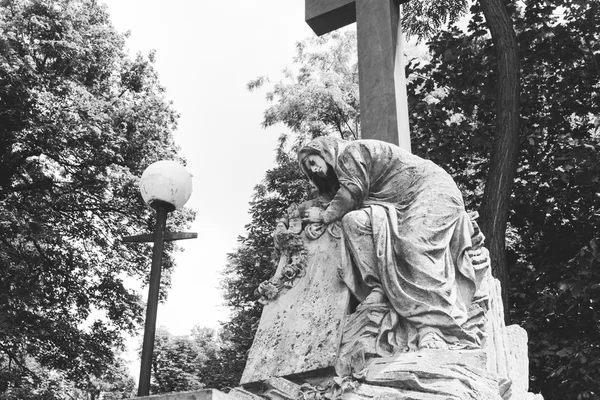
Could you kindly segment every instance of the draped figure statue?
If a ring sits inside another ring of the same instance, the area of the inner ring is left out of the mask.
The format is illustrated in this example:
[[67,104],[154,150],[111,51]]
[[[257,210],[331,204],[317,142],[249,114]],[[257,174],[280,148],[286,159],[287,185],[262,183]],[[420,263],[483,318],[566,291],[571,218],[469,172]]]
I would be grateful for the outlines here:
[[342,268],[338,273],[362,306],[389,302],[394,323],[409,327],[404,330],[413,333],[408,342],[414,343],[416,348],[481,348],[483,335],[480,323],[473,323],[474,315],[481,315],[472,306],[479,308],[485,295],[481,290],[482,282],[489,269],[489,263],[475,263],[473,250],[481,247],[483,237],[465,210],[462,195],[450,175],[432,162],[414,155],[392,144],[375,140],[345,141],[330,137],[322,137],[311,141],[299,151],[299,163],[305,174],[328,204],[326,208],[310,207],[303,211],[304,222],[324,227],[341,222],[342,242]]

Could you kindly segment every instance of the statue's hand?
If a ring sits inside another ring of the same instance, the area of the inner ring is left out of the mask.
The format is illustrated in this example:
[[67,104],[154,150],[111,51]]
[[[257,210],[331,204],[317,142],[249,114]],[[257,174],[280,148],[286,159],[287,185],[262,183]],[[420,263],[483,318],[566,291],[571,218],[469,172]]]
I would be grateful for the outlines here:
[[468,249],[467,254],[471,261],[474,266],[481,267],[490,262],[489,256],[489,252],[483,247],[475,249]]
[[320,208],[316,207],[311,207],[306,210],[305,211],[303,215],[303,222],[308,223],[321,223],[323,222],[322,211]]
[[311,223],[306,226],[304,233],[305,232],[307,238],[311,240],[315,240],[322,236],[325,233],[327,226],[321,223]]

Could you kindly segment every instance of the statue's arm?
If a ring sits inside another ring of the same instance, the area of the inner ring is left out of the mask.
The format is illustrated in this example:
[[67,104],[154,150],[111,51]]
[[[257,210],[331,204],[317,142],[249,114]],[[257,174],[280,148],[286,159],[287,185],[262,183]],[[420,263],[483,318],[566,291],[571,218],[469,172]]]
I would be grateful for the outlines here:
[[341,219],[344,215],[351,211],[355,209],[356,206],[355,201],[349,190],[342,186],[337,192],[333,199],[329,204],[327,208],[322,212],[322,220],[324,224],[328,224]]
[[342,186],[328,205],[325,210],[318,207],[311,207],[305,210],[304,215],[303,222],[308,223],[321,223],[326,225],[341,219],[344,215],[355,208],[355,202],[349,191]]

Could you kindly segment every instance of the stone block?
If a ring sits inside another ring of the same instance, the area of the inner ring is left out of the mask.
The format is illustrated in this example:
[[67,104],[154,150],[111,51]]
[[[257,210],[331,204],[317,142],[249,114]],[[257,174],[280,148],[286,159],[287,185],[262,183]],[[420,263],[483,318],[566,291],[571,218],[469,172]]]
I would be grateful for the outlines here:
[[526,331],[521,327],[517,325],[511,325],[506,327],[507,341],[506,357],[507,361],[508,377],[512,380],[515,392],[528,392],[529,386],[529,368],[528,349],[527,342],[528,340]]
[[301,394],[300,386],[290,381],[283,378],[275,377],[276,378],[271,378],[263,382],[264,386],[266,389],[261,395],[269,400],[294,400],[298,399]]
[[485,370],[487,356],[485,352],[481,350],[452,350],[430,349],[424,349],[414,352],[402,353],[391,357],[381,358],[375,358],[370,361],[367,366],[367,375],[376,376],[382,378],[388,374],[401,369],[412,368],[425,369],[429,368],[433,370],[443,368],[447,366],[460,365],[479,370]]
[[248,391],[242,388],[233,388],[232,390],[227,393],[228,400],[263,400],[263,398]]
[[487,370],[502,377],[508,377],[507,361],[506,356],[506,348],[508,339],[506,333],[506,327],[504,321],[504,312],[501,294],[501,287],[498,280],[492,278],[490,282],[490,309],[487,316],[488,322],[486,328],[487,338],[483,349],[487,352],[488,361]]
[[334,367],[343,329],[343,322],[349,309],[350,293],[339,277],[337,271],[340,264],[340,256],[339,240],[326,233],[316,240],[305,240],[305,245],[308,255],[305,275],[296,280],[291,288],[285,289],[272,301],[265,305],[254,341],[249,353],[247,363],[241,381],[242,386],[274,377],[280,377],[325,369]]
[[510,382],[486,371],[486,355],[484,351],[478,350],[454,350],[424,349],[417,352],[404,353],[393,357],[374,359],[368,364],[362,378],[364,382],[370,385],[392,387],[398,390],[399,398],[406,399],[436,398],[445,399],[476,399],[503,400],[510,399],[511,393]]
[[452,397],[430,393],[416,393],[412,391],[366,384],[360,384],[355,390],[342,394],[341,400],[421,400],[461,400],[457,397]]
[[544,400],[543,396],[541,394],[527,393],[525,395],[517,400]]
[[202,389],[204,390],[170,393],[153,395],[141,397],[136,397],[136,400],[228,400],[228,395],[218,390],[214,389]]

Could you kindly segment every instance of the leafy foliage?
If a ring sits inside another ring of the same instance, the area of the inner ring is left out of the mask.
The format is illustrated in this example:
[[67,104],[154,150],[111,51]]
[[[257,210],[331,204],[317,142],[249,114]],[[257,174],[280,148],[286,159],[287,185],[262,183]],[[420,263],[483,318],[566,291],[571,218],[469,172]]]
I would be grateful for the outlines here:
[[523,81],[523,91],[527,94],[523,112],[527,127],[521,165],[515,188],[514,225],[523,239],[515,249],[518,259],[513,284],[515,295],[515,315],[530,332],[530,347],[534,387],[543,392],[546,398],[600,398],[600,385],[592,374],[597,368],[596,361],[600,356],[600,327],[598,323],[600,293],[595,285],[599,265],[595,248],[600,230],[600,188],[598,151],[600,146],[597,118],[600,113],[600,23],[600,5],[590,2],[554,3],[532,2],[524,12],[526,25],[521,33],[523,42],[535,45],[537,57],[524,57],[524,67],[536,70]]
[[401,10],[401,24],[404,32],[411,36],[416,36],[422,39],[431,37],[447,24],[455,24],[468,11],[468,2],[464,0],[437,0],[435,1],[409,1],[403,4]]
[[[33,373],[26,376],[15,374],[14,379],[19,382],[12,390],[0,393],[0,400],[36,400],[40,399],[49,400],[59,399],[80,400],[93,400],[97,399],[116,400],[133,397],[135,382],[131,376],[123,359],[116,357],[113,362],[105,367],[101,375],[97,377],[92,377],[84,384],[75,382],[67,377],[66,372],[44,368],[31,357],[25,359],[26,366]],[[10,373],[10,369],[6,373]]]
[[[285,69],[285,77],[282,81],[275,83],[265,96],[272,105],[265,111],[263,125],[267,127],[281,122],[302,139],[330,134],[340,135],[346,139],[355,139],[359,137],[358,111],[358,68],[355,45],[356,35],[351,30],[344,33],[335,32],[329,35],[311,38],[297,44],[297,54],[294,61],[300,70],[296,73]],[[254,90],[269,82],[264,76],[248,84],[248,89]]]
[[[26,361],[29,357],[42,367],[60,372],[84,389],[92,379],[101,377],[114,358],[114,348],[122,345],[121,333],[134,331],[140,322],[142,307],[139,296],[124,285],[127,278],[146,279],[150,253],[146,245],[123,246],[120,237],[151,230],[154,223],[153,213],[143,204],[137,190],[137,178],[148,164],[159,159],[177,159],[177,149],[170,134],[176,127],[177,115],[165,97],[152,66],[154,54],[130,60],[124,52],[124,37],[113,29],[105,8],[90,0],[68,1],[0,0],[0,159],[3,169],[0,180],[0,344],[0,393],[7,395],[18,392],[24,381],[39,381]],[[170,218],[175,230],[185,225],[194,217],[188,209]],[[167,244],[165,281],[168,285],[173,245]]]
[[[200,389],[206,386],[206,376],[210,361],[217,360],[221,346],[214,330],[197,326],[192,329],[191,335],[181,336],[172,336],[166,328],[162,327],[157,330],[155,341],[155,350],[153,354],[151,391],[156,394]],[[210,371],[214,374],[218,371]]]

